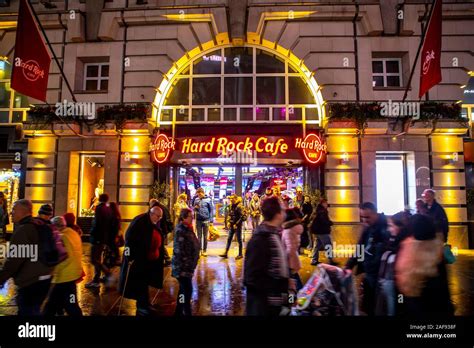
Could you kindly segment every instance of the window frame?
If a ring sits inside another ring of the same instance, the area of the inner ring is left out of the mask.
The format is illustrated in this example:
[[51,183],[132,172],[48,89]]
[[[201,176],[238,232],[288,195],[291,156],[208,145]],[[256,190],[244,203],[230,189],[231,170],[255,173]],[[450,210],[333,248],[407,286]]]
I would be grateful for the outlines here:
[[[83,91],[86,92],[102,92],[107,91],[109,90],[108,86],[105,90],[100,89],[100,85],[103,80],[105,80],[109,81],[110,71],[110,63],[108,62],[99,62],[95,63],[84,63],[83,72]],[[98,66],[98,76],[96,77],[87,77],[87,70],[89,66]],[[87,81],[97,81],[97,89],[91,90],[89,90],[85,87],[87,87]],[[106,65],[109,67],[109,75],[106,77],[102,77],[102,67]]]
[[[373,67],[373,63],[377,61],[382,61],[382,73],[375,73],[372,68],[372,88],[402,88],[404,85],[403,79],[402,62],[402,58],[398,57],[384,58],[375,58],[373,57],[371,61]],[[398,67],[399,73],[386,73],[386,63],[389,61],[394,61],[398,62]],[[399,86],[388,86],[387,81],[387,76],[395,76],[399,77],[400,82]],[[383,86],[378,86],[374,85],[374,81],[373,78],[376,76],[383,76]]]

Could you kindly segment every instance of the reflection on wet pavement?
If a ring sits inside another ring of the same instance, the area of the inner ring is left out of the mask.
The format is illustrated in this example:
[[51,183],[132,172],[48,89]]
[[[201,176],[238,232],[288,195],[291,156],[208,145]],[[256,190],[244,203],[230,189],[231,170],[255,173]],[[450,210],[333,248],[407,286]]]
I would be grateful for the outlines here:
[[[222,236],[219,240],[209,243],[208,257],[201,257],[193,280],[194,287],[193,296],[193,315],[236,316],[244,315],[245,305],[245,290],[242,286],[243,266],[243,259],[235,261],[235,257],[238,253],[237,244],[233,243],[228,259],[223,259],[218,256],[224,249],[226,236]],[[84,251],[83,262],[87,277],[78,287],[79,302],[83,311],[84,315],[115,316],[119,314],[119,306],[121,315],[135,315],[135,301],[126,299],[122,301],[117,289],[119,269],[115,269],[113,274],[115,281],[109,289],[103,283],[99,289],[85,289],[84,284],[91,280],[93,273],[93,268],[89,261],[90,255],[90,244],[84,243]],[[456,315],[472,315],[474,311],[474,250],[469,251],[461,251],[456,264],[448,266],[449,278],[452,299],[456,307]],[[168,316],[174,314],[178,289],[178,283],[171,275],[171,268],[167,267],[164,273],[164,286],[162,290],[150,289],[150,298],[154,300],[152,304],[160,315]],[[10,279],[5,287],[0,290],[0,315],[16,315],[15,294],[14,284]],[[309,277],[314,267],[310,265],[311,259],[305,255],[300,255],[303,266],[300,274],[304,283]],[[337,259],[342,265],[345,259]],[[171,253],[172,248],[170,243],[169,249]]]

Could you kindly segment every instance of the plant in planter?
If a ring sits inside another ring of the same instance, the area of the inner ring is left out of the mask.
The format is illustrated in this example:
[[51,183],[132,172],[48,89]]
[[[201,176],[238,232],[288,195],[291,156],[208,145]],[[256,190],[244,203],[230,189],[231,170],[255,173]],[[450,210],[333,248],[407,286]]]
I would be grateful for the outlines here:
[[159,194],[164,194],[165,198],[162,202],[165,206],[169,207],[170,201],[170,192],[171,190],[170,185],[165,182],[163,182],[155,181],[150,189],[150,198],[153,198],[158,199]]
[[377,103],[373,103],[333,103],[329,105],[329,120],[332,121],[340,120],[341,121],[350,121],[355,123],[357,130],[357,136],[363,136],[367,127],[369,119],[370,120],[382,118],[380,112],[382,107]]

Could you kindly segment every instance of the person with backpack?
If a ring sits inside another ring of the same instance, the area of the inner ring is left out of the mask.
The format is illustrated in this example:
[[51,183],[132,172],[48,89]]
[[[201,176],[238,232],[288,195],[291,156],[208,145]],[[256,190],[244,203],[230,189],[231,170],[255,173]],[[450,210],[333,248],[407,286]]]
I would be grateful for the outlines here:
[[236,234],[239,247],[239,255],[234,259],[238,260],[243,258],[242,249],[243,251],[242,234],[242,223],[247,220],[246,212],[243,206],[241,197],[234,194],[231,198],[230,219],[230,230],[227,241],[226,249],[224,253],[219,256],[227,259],[229,250],[233,238]]
[[32,215],[32,205],[31,201],[24,199],[20,199],[13,204],[12,213],[12,219],[15,225],[14,231],[11,241],[10,248],[24,248],[24,246],[29,246],[28,250],[32,251],[30,255],[22,257],[7,258],[3,268],[0,272],[0,288],[9,278],[13,278],[16,285],[18,287],[16,300],[18,308],[18,315],[23,316],[36,316],[41,315],[40,307],[47,296],[50,287],[53,269],[53,265],[46,263],[45,254],[47,251],[42,242],[45,236],[40,234],[40,230]]
[[60,216],[56,216],[50,222],[56,227],[59,232],[66,249],[68,257],[54,268],[52,282],[53,286],[46,304],[43,311],[44,316],[54,316],[57,314],[62,314],[64,309],[69,316],[82,316],[82,311],[78,303],[76,282],[81,280],[85,273],[82,267],[82,242],[78,233],[71,228],[67,227],[65,219]]

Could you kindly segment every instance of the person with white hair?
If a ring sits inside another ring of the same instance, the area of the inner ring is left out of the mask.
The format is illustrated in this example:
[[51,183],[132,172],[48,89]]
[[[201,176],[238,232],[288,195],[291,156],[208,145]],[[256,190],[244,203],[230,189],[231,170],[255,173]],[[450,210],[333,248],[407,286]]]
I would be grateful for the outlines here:
[[435,191],[431,189],[427,189],[423,192],[422,196],[427,208],[427,215],[431,217],[435,224],[437,231],[443,233],[444,242],[447,242],[448,238],[449,226],[449,222],[446,213],[444,209],[435,199],[436,195]]
[[85,274],[82,267],[82,242],[80,237],[76,231],[67,226],[65,219],[61,216],[57,216],[51,219],[51,222],[59,232],[67,253],[68,257],[54,268],[52,283],[52,288],[48,299],[43,311],[44,316],[54,316],[57,314],[62,314],[64,309],[69,316],[82,316],[82,311],[78,303],[76,283],[83,278]]

